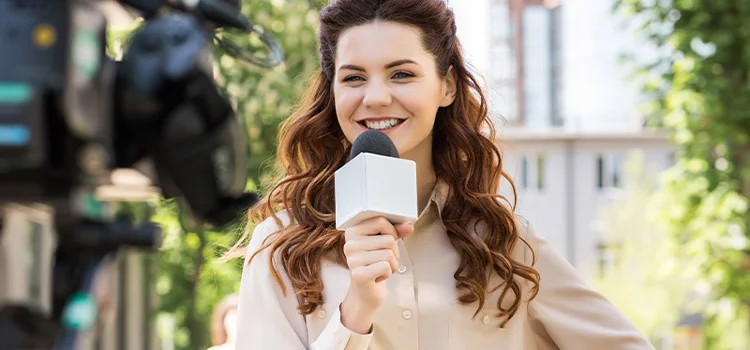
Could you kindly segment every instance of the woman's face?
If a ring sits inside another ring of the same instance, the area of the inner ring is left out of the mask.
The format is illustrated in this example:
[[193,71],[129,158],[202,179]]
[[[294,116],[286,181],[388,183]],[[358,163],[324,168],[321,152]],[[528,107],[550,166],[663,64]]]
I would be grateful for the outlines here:
[[409,154],[425,147],[431,149],[433,128],[438,108],[450,105],[453,101],[455,93],[455,82],[450,73],[443,79],[438,75],[434,56],[423,48],[420,31],[414,27],[394,22],[378,21],[346,29],[340,36],[337,47],[333,88],[338,123],[347,139],[352,142],[363,132],[369,129],[381,130],[391,138],[403,158],[413,159]]

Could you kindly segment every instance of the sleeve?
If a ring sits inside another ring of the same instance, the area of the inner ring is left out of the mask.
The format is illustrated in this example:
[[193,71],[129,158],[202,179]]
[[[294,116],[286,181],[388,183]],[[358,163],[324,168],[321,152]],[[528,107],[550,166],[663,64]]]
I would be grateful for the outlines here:
[[[372,333],[365,335],[355,334],[341,323],[340,313],[338,308],[322,332],[308,348],[308,336],[305,318],[297,310],[298,302],[290,279],[277,261],[274,262],[282,278],[286,291],[286,296],[272,275],[268,261],[268,248],[257,255],[249,266],[246,258],[240,285],[237,318],[237,329],[236,350],[300,350],[304,349],[323,350],[365,350],[369,345]],[[276,231],[278,227],[273,219],[268,219],[256,227],[248,248],[248,258],[260,247],[267,236]]]
[[[527,222],[518,226],[526,230],[525,239],[534,250],[536,260],[535,267],[540,275],[540,287],[538,295],[529,305],[529,315],[532,320],[533,328],[540,345],[544,344],[543,348],[558,349],[597,349],[630,350],[655,349],[631,322],[602,295],[589,287],[574,267],[544,239],[536,235]],[[530,263],[531,257],[528,252],[527,258]]]

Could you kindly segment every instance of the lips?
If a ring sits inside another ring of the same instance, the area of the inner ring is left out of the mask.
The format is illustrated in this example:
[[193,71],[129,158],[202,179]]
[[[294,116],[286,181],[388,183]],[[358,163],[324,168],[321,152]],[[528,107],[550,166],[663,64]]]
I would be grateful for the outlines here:
[[386,130],[398,125],[404,121],[401,119],[392,118],[376,121],[366,120],[360,123],[369,129],[378,130]]
[[377,130],[387,130],[395,127],[399,125],[405,121],[405,119],[398,118],[392,117],[376,117],[374,118],[367,118],[356,121],[361,125],[368,129]]

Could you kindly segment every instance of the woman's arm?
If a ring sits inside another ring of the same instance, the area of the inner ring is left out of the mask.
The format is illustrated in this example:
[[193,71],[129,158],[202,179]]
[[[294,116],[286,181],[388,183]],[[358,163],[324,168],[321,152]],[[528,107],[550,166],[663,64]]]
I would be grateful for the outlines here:
[[[540,288],[537,296],[529,305],[529,314],[534,323],[534,329],[541,347],[555,349],[596,349],[629,350],[655,349],[628,319],[605,298],[587,285],[575,268],[544,239],[536,235],[525,220],[521,219],[520,227],[522,235],[535,251],[536,261],[535,267],[540,274]],[[527,262],[531,262],[531,254],[527,252]]]
[[[298,303],[291,281],[279,262],[275,258],[274,263],[282,278],[286,291],[286,296],[272,276],[268,260],[269,252],[267,248],[255,257],[250,265],[244,265],[239,295],[236,350],[247,350],[271,349],[278,350],[297,350],[308,349],[309,342],[305,318],[297,311]],[[341,324],[340,313],[336,312],[318,338],[313,340],[310,349],[341,350],[365,350],[369,344],[372,335],[356,335]],[[270,218],[256,227],[248,248],[248,257],[260,247],[267,236],[279,229],[274,219]]]

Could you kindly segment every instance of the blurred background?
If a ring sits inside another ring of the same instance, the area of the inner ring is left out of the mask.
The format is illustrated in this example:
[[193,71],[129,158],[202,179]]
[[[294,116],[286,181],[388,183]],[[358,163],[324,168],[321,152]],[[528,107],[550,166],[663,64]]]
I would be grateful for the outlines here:
[[[518,212],[528,218],[539,234],[548,239],[591,283],[631,319],[658,349],[750,349],[750,258],[748,201],[750,182],[750,2],[744,0],[448,0],[456,15],[459,35],[473,69],[482,79],[505,155],[504,167],[516,183]],[[100,347],[107,349],[127,350],[160,349],[167,350],[204,349],[231,341],[231,303],[240,283],[241,261],[223,262],[217,260],[247,227],[218,232],[195,229],[170,201],[130,202],[123,197],[103,209],[158,223],[164,230],[164,243],[158,253],[129,252],[119,262],[115,283],[119,296],[119,310]],[[242,0],[243,14],[278,37],[286,54],[285,64],[269,70],[242,63],[217,49],[212,59],[217,80],[234,101],[250,141],[249,188],[262,191],[273,170],[277,123],[289,115],[301,94],[305,78],[318,66],[316,42],[317,15],[325,0]],[[105,4],[111,21],[108,53],[117,58],[139,20],[120,7]],[[234,38],[248,47],[259,47],[255,37]],[[504,183],[501,191],[512,196],[512,187]]]

